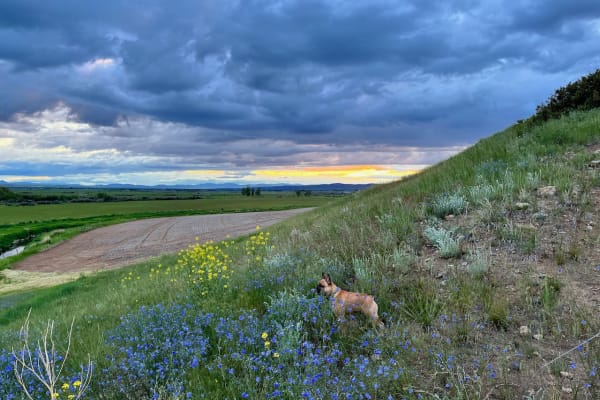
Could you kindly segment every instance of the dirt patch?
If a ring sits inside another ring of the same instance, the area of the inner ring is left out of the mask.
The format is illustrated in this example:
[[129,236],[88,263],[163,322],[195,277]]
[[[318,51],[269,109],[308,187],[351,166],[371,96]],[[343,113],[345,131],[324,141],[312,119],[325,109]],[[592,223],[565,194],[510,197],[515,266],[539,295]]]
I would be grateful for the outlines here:
[[235,237],[254,232],[257,226],[267,227],[288,218],[309,210],[304,209],[268,212],[240,213],[145,219],[96,229],[77,236],[55,247],[29,257],[14,265],[12,269],[16,271],[45,272],[70,272],[91,271],[116,268],[140,262],[163,254],[174,253],[194,242],[196,237],[200,242],[224,240],[227,236]]

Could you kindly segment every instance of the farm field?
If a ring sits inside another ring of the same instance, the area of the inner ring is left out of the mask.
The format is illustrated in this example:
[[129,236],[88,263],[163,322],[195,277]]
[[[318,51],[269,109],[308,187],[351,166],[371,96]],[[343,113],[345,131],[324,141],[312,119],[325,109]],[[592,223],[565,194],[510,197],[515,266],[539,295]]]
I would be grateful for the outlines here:
[[176,253],[195,241],[205,242],[225,240],[230,237],[236,238],[254,232],[257,226],[266,228],[276,223],[309,210],[304,208],[281,211],[217,214],[144,219],[105,227],[86,232],[43,252],[31,256],[12,266],[13,270],[37,272],[76,272],[115,268],[133,264],[157,256]]
[[263,210],[289,208],[311,207],[321,205],[333,199],[333,196],[324,196],[316,194],[311,196],[297,196],[291,193],[281,194],[272,194],[250,197],[242,196],[237,193],[233,193],[200,199],[164,200],[137,200],[118,202],[45,204],[30,206],[18,206],[0,205],[0,225],[28,222],[36,222],[60,219],[74,219],[94,217],[143,213],[196,212],[200,213],[225,211],[229,212],[243,210]]
[[[378,186],[327,204],[239,240],[214,243],[195,243],[179,253],[88,276],[62,285],[0,297],[0,396],[15,398],[21,394],[13,369],[11,349],[33,348],[51,319],[57,346],[51,360],[61,363],[70,336],[69,355],[55,387],[59,399],[70,395],[93,399],[273,398],[472,399],[600,399],[600,233],[600,110],[577,112],[542,123],[521,123],[482,141],[462,153],[403,181]],[[364,316],[338,321],[328,301],[314,290],[323,272],[330,273],[334,282],[344,290],[373,294],[386,325],[381,332]],[[39,398],[49,398],[31,374],[24,374],[24,381]],[[28,317],[30,335],[18,334]]]
[[55,203],[68,202],[93,202],[116,201],[149,200],[172,200],[195,199],[227,196],[239,192],[231,190],[227,191],[209,190],[177,189],[131,188],[133,189],[116,188],[74,187],[76,188],[58,187],[17,187],[10,187],[10,191],[16,195],[14,199],[5,199],[6,202],[13,201],[25,201]]
[[0,205],[0,253],[25,243],[30,244],[23,253],[8,260],[0,260],[0,270],[6,268],[9,264],[87,230],[113,224],[146,218],[240,212],[263,211],[271,211],[320,206],[341,196],[328,194],[316,194],[309,196],[298,196],[294,193],[266,194],[252,197],[242,196],[237,193],[215,195],[207,199],[133,201],[117,202],[47,204],[28,206],[14,206]]

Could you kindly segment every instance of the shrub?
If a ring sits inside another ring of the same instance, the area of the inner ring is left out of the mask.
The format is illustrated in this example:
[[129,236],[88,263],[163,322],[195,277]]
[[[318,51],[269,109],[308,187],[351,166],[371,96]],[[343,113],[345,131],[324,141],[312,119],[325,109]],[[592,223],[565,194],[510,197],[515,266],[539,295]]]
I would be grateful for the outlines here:
[[468,271],[470,275],[477,278],[481,278],[488,272],[489,268],[489,262],[488,257],[478,251],[470,255],[470,262],[468,266]]
[[453,238],[452,233],[442,228],[428,227],[424,229],[424,234],[429,241],[438,249],[441,257],[446,258],[459,257],[462,253],[460,243],[460,239]]
[[357,282],[357,286],[360,291],[371,291],[373,285],[376,283],[375,274],[372,266],[369,257],[364,258],[360,257],[355,257],[352,261],[353,268],[355,277]]
[[324,336],[328,336],[335,332],[334,322],[335,320],[329,301],[323,296],[318,296],[309,298],[295,290],[281,291],[274,296],[270,296],[268,307],[265,316],[266,325],[277,331],[283,331],[287,329],[291,326],[297,330],[301,328],[303,335],[302,339],[318,342],[322,340]]
[[549,119],[556,118],[575,110],[588,110],[594,108],[600,107],[600,69],[599,69],[583,77],[578,80],[558,89],[546,102],[536,108],[536,114],[531,118],[535,122],[545,121]]
[[476,166],[476,176],[485,177],[489,179],[497,178],[498,177],[505,173],[508,168],[508,163],[504,160],[493,160],[489,161],[485,161]]
[[417,257],[414,253],[410,251],[400,247],[395,247],[392,253],[391,260],[394,274],[392,275],[395,276],[399,274],[405,274],[409,272],[411,266],[413,266],[415,262]]
[[482,183],[468,188],[469,197],[473,203],[481,205],[495,197],[496,193],[494,186],[486,183]]
[[430,213],[440,218],[444,217],[451,214],[462,214],[466,210],[467,206],[466,200],[463,195],[456,193],[451,194],[444,194],[436,197],[430,205],[429,208]]

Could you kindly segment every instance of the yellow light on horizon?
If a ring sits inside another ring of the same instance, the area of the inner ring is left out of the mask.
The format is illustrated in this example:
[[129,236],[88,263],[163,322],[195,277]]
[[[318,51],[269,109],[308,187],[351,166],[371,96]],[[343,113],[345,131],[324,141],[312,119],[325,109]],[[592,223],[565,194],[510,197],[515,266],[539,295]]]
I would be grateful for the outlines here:
[[306,167],[255,170],[251,173],[259,178],[280,178],[284,179],[297,178],[302,178],[306,179],[315,178],[328,178],[328,180],[334,179],[342,181],[378,183],[390,181],[411,175],[420,171],[415,169],[400,170],[389,166],[379,165],[341,165],[339,166]]

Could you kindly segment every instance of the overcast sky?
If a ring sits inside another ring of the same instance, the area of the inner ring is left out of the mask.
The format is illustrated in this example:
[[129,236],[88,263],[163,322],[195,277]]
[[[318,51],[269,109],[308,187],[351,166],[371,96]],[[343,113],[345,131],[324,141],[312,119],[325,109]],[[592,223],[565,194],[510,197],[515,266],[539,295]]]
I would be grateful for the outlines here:
[[0,11],[0,179],[96,183],[119,182],[143,184],[210,181],[229,182],[348,182],[385,181],[441,160],[529,115],[558,88],[600,67],[600,0],[430,1],[349,1],[333,0],[261,1],[195,0],[161,1],[1,0]]

